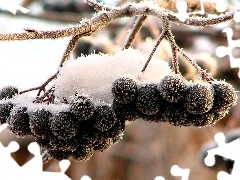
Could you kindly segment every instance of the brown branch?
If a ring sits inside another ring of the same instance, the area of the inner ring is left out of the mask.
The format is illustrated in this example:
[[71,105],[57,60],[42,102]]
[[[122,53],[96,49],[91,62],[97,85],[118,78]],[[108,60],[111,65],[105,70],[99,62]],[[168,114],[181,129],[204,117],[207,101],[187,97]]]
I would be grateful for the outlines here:
[[96,10],[99,11],[104,10],[109,11],[112,9],[110,7],[106,6],[103,5],[103,3],[99,3],[95,1],[97,0],[85,0],[85,2]]
[[159,38],[152,51],[149,57],[142,70],[140,71],[143,72],[145,71],[147,67],[155,52],[157,48],[165,36],[166,34],[166,30],[164,26],[163,25],[162,33],[161,33]]
[[127,38],[127,39],[123,47],[123,49],[128,49],[132,44],[136,36],[140,30],[143,25],[144,21],[146,20],[147,16],[143,15],[144,16],[139,16],[135,23],[133,28],[128,37]]
[[131,4],[120,8],[116,8],[109,11],[100,12],[96,15],[89,19],[81,21],[80,23],[72,27],[60,29],[49,31],[50,30],[45,31],[41,31],[35,30],[35,32],[27,32],[25,31],[21,33],[11,33],[7,34],[3,33],[0,33],[0,41],[20,40],[39,39],[57,39],[65,37],[74,36],[79,34],[92,33],[96,31],[100,28],[107,25],[114,20],[124,17],[130,17],[142,15],[152,15],[158,18],[160,18],[165,15],[167,19],[172,22],[182,24],[194,26],[200,26],[200,27],[213,25],[228,21],[232,19],[234,15],[235,11],[231,11],[227,13],[219,15],[220,16],[207,18],[191,17],[187,18],[185,22],[181,22],[178,18],[174,13],[161,8],[146,4],[142,3],[140,4]]
[[71,54],[72,52],[75,48],[80,38],[81,38],[86,35],[88,34],[79,34],[81,35],[76,35],[70,40],[68,46],[67,44],[67,48],[66,48],[62,57],[62,59],[60,63],[59,67],[62,67],[63,63],[67,60],[70,59]]
[[167,37],[169,42],[170,42],[172,53],[173,58],[172,62],[172,66],[173,70],[176,74],[179,74],[180,73],[179,69],[178,58],[177,54],[176,43],[170,27],[168,19],[165,18],[167,17],[163,17],[162,23],[166,30],[166,37]]

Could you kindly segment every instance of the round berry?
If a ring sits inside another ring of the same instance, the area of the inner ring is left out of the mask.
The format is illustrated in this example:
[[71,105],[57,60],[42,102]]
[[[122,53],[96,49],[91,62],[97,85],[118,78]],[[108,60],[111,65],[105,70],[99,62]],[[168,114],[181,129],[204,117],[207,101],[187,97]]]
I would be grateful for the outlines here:
[[94,145],[93,150],[95,151],[99,151],[103,152],[105,150],[109,149],[114,143],[113,144],[113,139],[111,138],[103,139],[105,138],[100,138]]
[[51,126],[52,127],[50,127],[54,135],[58,137],[60,139],[69,139],[74,136],[76,135],[78,128],[79,124],[77,120],[75,118],[72,113],[68,112],[60,112],[54,115],[50,118]]
[[117,120],[116,115],[111,107],[107,105],[99,105],[101,106],[97,106],[94,114],[93,121],[93,127],[101,131],[106,131],[113,127],[115,123]]
[[78,161],[86,161],[90,159],[93,155],[93,151],[92,148],[84,146],[80,146],[75,150],[73,151],[71,155],[73,159],[73,160]]
[[60,161],[66,159],[68,159],[71,155],[72,151],[59,150],[53,149],[48,149],[47,151],[49,156],[55,160]]
[[7,87],[3,87],[0,91],[0,100],[3,99],[9,99],[13,97],[14,95],[18,94],[18,89],[16,87],[12,86],[5,86]]
[[191,125],[198,127],[209,126],[216,123],[216,121],[214,121],[214,115],[210,110],[209,112],[202,114],[193,114],[189,113],[188,116],[188,118],[191,123]]
[[181,99],[184,99],[185,91],[186,93],[187,87],[186,80],[179,74],[173,74],[172,72],[172,74],[165,76],[160,82],[158,88],[160,92],[160,95],[167,101],[172,102],[176,102]]
[[185,100],[185,104],[184,104],[188,112],[194,114],[202,114],[207,112],[212,108],[213,104],[213,88],[207,84],[199,83],[194,83],[192,84],[191,84],[186,94]]
[[238,97],[235,90],[234,90],[233,86],[228,83],[224,81],[215,81],[211,83],[214,90],[214,104],[213,109],[226,108],[236,105]]
[[50,130],[50,122],[49,120],[52,115],[49,111],[43,109],[39,109],[33,112],[33,113],[29,115],[29,120],[30,128],[32,132],[35,136],[39,136],[47,138],[47,137],[51,137],[52,134]]
[[135,81],[129,78],[127,78],[123,77],[118,79],[113,83],[112,88],[112,93],[115,100],[124,104],[126,104],[130,102],[136,97],[137,89],[137,85]]
[[79,121],[87,120],[93,115],[94,111],[94,106],[90,99],[87,98],[87,97],[76,95],[72,100],[70,103],[70,112],[72,112],[76,117]]
[[159,92],[157,88],[157,85],[153,84],[146,84],[146,85],[140,88],[138,92],[138,94],[136,100],[136,107],[144,114],[149,115],[153,115],[158,113],[162,104],[162,97],[161,97]]
[[78,141],[75,137],[73,137],[69,139],[59,139],[58,137],[54,136],[52,136],[50,140],[50,144],[52,147],[52,149],[65,150],[72,151],[74,150],[79,146]]
[[135,103],[136,102],[131,102],[127,104],[123,104],[118,102],[119,101],[114,100],[112,104],[112,107],[116,115],[117,119],[121,119],[125,121],[125,120],[132,121],[136,120],[136,119],[140,118],[140,115]]
[[0,124],[2,124],[6,123],[7,119],[10,115],[10,113],[13,107],[13,104],[9,103],[2,103],[4,104],[0,104]]
[[162,114],[163,114],[164,119],[166,119],[166,121],[175,126],[189,126],[191,124],[189,120],[188,119],[186,109],[184,107],[182,102],[174,103],[169,103],[171,102],[167,103],[166,102],[164,110]]
[[40,147],[44,149],[53,149],[52,145],[50,144],[50,140],[47,138],[42,137],[38,136],[35,138],[35,140]]
[[32,135],[32,134],[29,123],[29,116],[27,112],[27,108],[25,107],[19,107],[15,106],[12,110],[8,119],[7,120],[8,125],[8,129],[16,135],[22,137],[26,136],[27,135]]

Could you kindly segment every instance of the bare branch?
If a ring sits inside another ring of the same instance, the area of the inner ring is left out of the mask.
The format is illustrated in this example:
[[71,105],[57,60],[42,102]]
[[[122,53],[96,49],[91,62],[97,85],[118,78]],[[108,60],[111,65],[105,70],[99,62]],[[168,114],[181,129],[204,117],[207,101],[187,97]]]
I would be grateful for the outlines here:
[[165,16],[170,21],[175,23],[201,27],[214,25],[217,24],[228,21],[232,19],[236,11],[231,11],[221,15],[214,17],[205,18],[193,17],[187,18],[185,22],[181,22],[178,18],[174,13],[170,11],[166,11],[166,9],[161,8],[151,5],[142,3],[140,4],[131,4],[120,8],[116,8],[109,11],[100,12],[96,15],[89,19],[81,21],[80,23],[72,27],[60,29],[49,31],[50,30],[44,31],[40,31],[36,30],[33,32],[11,33],[9,34],[0,33],[0,41],[20,40],[37,39],[57,39],[70,36],[74,36],[80,34],[92,33],[96,31],[100,28],[107,25],[114,20],[124,17],[130,17],[142,15],[152,15],[158,18]]
[[128,49],[132,44],[136,36],[140,30],[143,24],[147,17],[148,16],[139,16],[135,23],[133,28],[128,37],[123,47],[123,49]]
[[148,59],[143,68],[141,72],[144,72],[145,71],[147,67],[155,52],[157,48],[161,42],[164,37],[165,37],[166,33],[166,30],[163,25],[163,28],[162,33],[161,33],[159,38],[152,51]]
[[104,10],[109,11],[112,9],[110,7],[106,6],[103,5],[103,3],[99,3],[95,1],[97,0],[85,0],[85,2],[96,10],[99,11]]

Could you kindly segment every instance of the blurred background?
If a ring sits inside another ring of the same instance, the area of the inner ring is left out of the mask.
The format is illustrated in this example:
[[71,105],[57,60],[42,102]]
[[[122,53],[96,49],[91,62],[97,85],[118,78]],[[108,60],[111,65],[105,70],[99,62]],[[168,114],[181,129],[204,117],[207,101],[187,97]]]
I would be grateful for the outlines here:
[[[106,151],[97,153],[87,162],[76,162],[71,160],[71,164],[66,173],[72,180],[78,180],[84,175],[88,175],[94,180],[153,180],[158,176],[162,176],[167,180],[177,180],[182,178],[171,176],[170,171],[171,167],[175,164],[182,168],[190,168],[190,174],[189,179],[199,180],[206,179],[216,179],[219,170],[230,172],[234,162],[220,157],[214,167],[206,167],[203,162],[207,150],[217,147],[214,136],[217,132],[223,132],[228,142],[240,137],[239,120],[240,103],[238,103],[225,118],[213,126],[200,128],[194,127],[175,127],[167,123],[149,123],[142,120],[127,122],[123,139]],[[13,84],[23,90],[38,86],[56,72],[69,38],[57,40],[35,40],[7,42],[0,42],[0,87]],[[227,33],[222,31],[226,28],[233,29],[232,40],[240,40],[240,22],[231,21],[214,27],[198,28],[172,24],[171,27],[177,43],[187,54],[216,79],[225,80],[233,85],[238,92],[240,89],[239,68],[231,68],[229,56],[217,57],[215,51],[218,46],[228,46]],[[24,28],[34,28],[38,30],[68,27],[77,23],[84,17],[90,18],[95,13],[94,9],[86,4],[81,0],[20,0],[15,3],[30,10],[27,14],[18,11],[14,14],[3,8],[4,0],[0,4],[2,8],[0,15],[0,33],[22,32]],[[125,18],[114,21],[98,31],[93,36],[81,39],[71,57],[75,58],[83,54],[88,54],[101,52],[112,54],[121,49],[126,38],[136,19],[132,18]],[[155,17],[148,17],[134,42],[133,47],[140,49],[143,53],[150,54],[161,31],[161,23]],[[5,147],[13,140],[17,141],[20,145],[20,149],[11,156],[22,166],[34,156],[27,151],[28,144],[34,140],[30,138],[17,138],[5,129],[0,135],[0,140]],[[186,60],[179,56],[180,70],[187,80],[198,80],[197,72]],[[171,67],[171,50],[167,40],[163,40],[154,56],[164,59]],[[44,171],[59,171],[58,162],[52,160],[43,165]],[[112,6],[119,6],[131,1],[125,0],[112,1],[107,0],[102,2]],[[233,58],[240,60],[240,46],[232,49]],[[239,8],[240,1],[223,1]],[[164,3],[171,2],[158,0],[159,6],[169,7]],[[36,91],[29,94],[35,96]]]

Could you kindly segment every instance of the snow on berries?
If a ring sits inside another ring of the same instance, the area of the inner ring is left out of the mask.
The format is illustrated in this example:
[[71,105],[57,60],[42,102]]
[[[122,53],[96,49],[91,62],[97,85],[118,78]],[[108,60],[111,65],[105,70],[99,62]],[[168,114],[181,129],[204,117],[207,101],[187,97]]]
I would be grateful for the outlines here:
[[159,123],[166,122],[174,126],[194,126],[198,127],[209,126],[216,123],[226,115],[231,107],[236,105],[238,97],[233,87],[225,81],[212,80],[207,82],[200,80],[194,82],[186,80],[182,75],[172,72],[167,63],[160,59],[153,58],[144,72],[140,73],[145,63],[147,57],[141,54],[139,50],[127,49],[113,55],[99,54],[94,54],[87,56],[82,56],[75,60],[66,61],[60,69],[57,77],[53,84],[54,88],[53,95],[54,99],[52,104],[36,101],[33,98],[18,94],[17,88],[10,86],[5,87],[0,90],[0,124],[7,123],[10,131],[20,137],[33,136],[41,148],[45,150],[45,155],[56,160],[61,160],[71,157],[77,161],[87,161],[97,151],[102,152],[118,142],[123,138],[125,127],[125,121],[133,121],[141,119],[146,121]]

